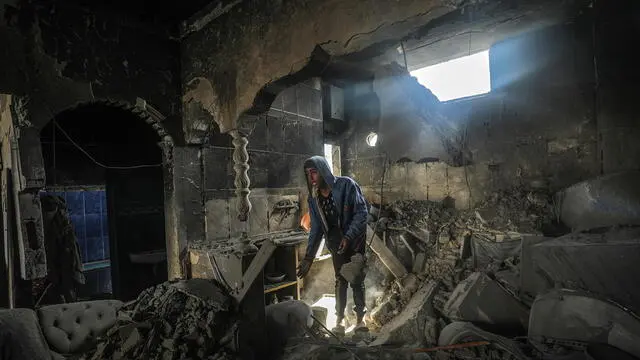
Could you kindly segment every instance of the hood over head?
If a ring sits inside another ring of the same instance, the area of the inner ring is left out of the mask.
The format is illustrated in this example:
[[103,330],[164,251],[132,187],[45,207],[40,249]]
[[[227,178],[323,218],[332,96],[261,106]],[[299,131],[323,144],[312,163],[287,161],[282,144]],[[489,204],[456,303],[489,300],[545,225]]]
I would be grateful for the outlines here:
[[[322,177],[329,187],[332,188],[335,182],[336,177],[332,174],[331,170],[327,161],[324,157],[320,156],[314,156],[304,161],[304,166],[303,170],[311,168],[315,168]],[[310,194],[312,191],[312,187],[305,170],[305,178]]]

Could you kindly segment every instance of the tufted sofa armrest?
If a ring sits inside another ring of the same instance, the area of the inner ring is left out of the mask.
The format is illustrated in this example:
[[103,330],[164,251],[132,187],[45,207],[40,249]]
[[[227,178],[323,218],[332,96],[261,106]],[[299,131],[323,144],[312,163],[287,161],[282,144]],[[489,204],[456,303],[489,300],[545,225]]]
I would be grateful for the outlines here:
[[51,358],[48,345],[41,331],[36,314],[33,310],[19,308],[17,309],[4,309],[0,310],[0,359],[16,360],[20,359],[39,360],[50,360]]
[[103,334],[115,324],[117,312],[122,306],[122,302],[115,300],[99,300],[46,306],[39,309],[37,313],[41,328],[51,350],[63,354],[71,354],[87,350],[95,344],[95,339]]

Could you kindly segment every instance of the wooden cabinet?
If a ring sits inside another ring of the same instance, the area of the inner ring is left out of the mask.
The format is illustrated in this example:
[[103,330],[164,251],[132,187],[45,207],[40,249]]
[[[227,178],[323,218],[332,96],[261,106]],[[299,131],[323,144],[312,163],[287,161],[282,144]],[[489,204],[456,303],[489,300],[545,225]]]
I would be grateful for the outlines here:
[[296,274],[299,261],[298,250],[299,244],[291,244],[293,245],[281,246],[277,248],[271,258],[264,267],[264,291],[266,304],[270,304],[274,302],[274,295],[278,301],[284,301],[288,296],[296,300],[300,300],[300,282],[297,278]]

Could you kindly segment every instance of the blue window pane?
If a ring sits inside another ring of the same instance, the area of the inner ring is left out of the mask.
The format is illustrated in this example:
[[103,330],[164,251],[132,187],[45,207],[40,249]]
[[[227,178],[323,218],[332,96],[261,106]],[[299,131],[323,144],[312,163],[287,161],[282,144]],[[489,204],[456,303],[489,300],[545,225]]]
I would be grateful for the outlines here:
[[71,221],[77,238],[81,256],[84,263],[109,259],[110,253],[106,199],[106,190],[88,191],[75,191],[62,191],[50,192],[49,194],[62,197],[66,202]]
[[84,198],[85,214],[99,214],[102,212],[101,205],[100,191],[85,191],[84,194]]
[[86,238],[92,237],[90,238],[97,237],[102,237],[102,233],[101,216],[99,213],[94,215],[86,215],[85,219],[86,229]]
[[84,215],[84,199],[83,192],[67,192],[67,205],[70,215]]
[[86,239],[86,244],[88,251],[88,255],[86,261],[87,262],[99,261],[104,259],[103,243],[103,239],[100,237],[90,237]]

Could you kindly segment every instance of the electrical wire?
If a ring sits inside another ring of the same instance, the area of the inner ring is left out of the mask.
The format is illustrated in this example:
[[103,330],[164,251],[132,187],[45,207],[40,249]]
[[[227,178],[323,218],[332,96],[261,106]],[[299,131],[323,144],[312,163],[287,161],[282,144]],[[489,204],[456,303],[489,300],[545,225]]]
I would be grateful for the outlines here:
[[408,64],[406,52],[405,48],[404,43],[403,41],[400,41],[400,43],[403,55],[404,62],[405,68],[408,72]]
[[213,265],[217,274],[217,275],[226,287],[228,291],[232,291],[233,289],[227,281],[223,274],[222,273],[215,257],[216,256],[207,255],[211,261],[212,258],[213,262]]
[[388,159],[388,155],[389,154],[385,153],[385,158],[383,166],[383,170],[381,182],[380,197],[380,207],[379,211],[378,218],[375,223],[372,234],[371,238],[369,240],[367,247],[370,247],[372,242],[376,235],[375,233],[377,229],[379,222],[382,217],[383,198],[384,188],[385,174],[386,174]]
[[311,314],[311,317],[326,331],[334,338],[338,341],[340,345],[342,345],[344,349],[348,351],[351,355],[353,355],[355,359],[360,360],[362,359],[354,352],[336,335],[321,322],[315,315]]
[[90,154],[71,138],[68,134],[58,123],[54,121],[53,123],[55,126],[71,143],[73,145],[86,156],[94,163],[99,166],[106,169],[121,170],[137,169],[144,168],[151,168],[158,167],[162,166],[162,163],[156,164],[148,164],[128,166],[111,166],[105,165],[98,161]]

